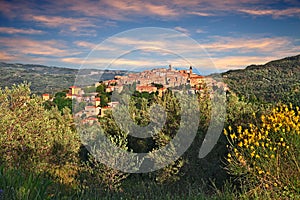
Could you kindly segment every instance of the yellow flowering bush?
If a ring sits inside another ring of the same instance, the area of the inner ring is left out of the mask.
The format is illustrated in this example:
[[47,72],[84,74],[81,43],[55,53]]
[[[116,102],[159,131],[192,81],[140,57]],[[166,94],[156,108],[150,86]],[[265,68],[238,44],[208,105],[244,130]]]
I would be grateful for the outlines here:
[[270,197],[287,198],[300,198],[300,154],[299,150],[300,144],[300,131],[299,108],[291,105],[280,105],[269,113],[258,118],[256,124],[249,124],[248,127],[229,127],[223,131],[229,142],[228,148],[229,152],[226,159],[227,165],[226,169],[233,175],[237,177],[248,192],[246,196],[267,195]]

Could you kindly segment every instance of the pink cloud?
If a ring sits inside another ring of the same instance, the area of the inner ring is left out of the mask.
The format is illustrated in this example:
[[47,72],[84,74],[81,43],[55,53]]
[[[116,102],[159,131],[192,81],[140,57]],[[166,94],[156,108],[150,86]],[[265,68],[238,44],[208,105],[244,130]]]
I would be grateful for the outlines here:
[[[166,0],[157,1],[151,0],[147,1],[137,0],[106,0],[96,1],[88,0],[84,1],[80,0],[63,0],[59,1],[52,1],[45,4],[38,4],[33,2],[27,1],[21,3],[17,1],[14,2],[0,1],[0,12],[7,16],[23,18],[29,15],[35,16],[34,20],[51,27],[57,27],[56,22],[60,25],[71,26],[70,24],[77,24],[77,26],[83,22],[83,24],[89,24],[88,28],[94,23],[86,19],[92,17],[99,17],[103,19],[116,20],[122,21],[127,20],[136,20],[136,16],[145,16],[166,19],[176,19],[189,15],[195,15],[205,17],[219,15],[226,15],[226,13],[245,13],[256,16],[261,15],[271,15],[274,17],[288,17],[299,16],[299,8],[292,6],[297,3],[289,2],[290,8],[279,10],[268,9],[272,3],[268,1],[254,0],[227,0],[223,1],[215,0],[191,0],[187,1],[181,0],[174,0],[170,1]],[[70,13],[70,16],[83,16],[87,18],[62,18],[58,16],[65,15],[66,12]],[[49,16],[44,16],[45,11],[46,9]]]
[[291,47],[292,43],[292,41],[288,38],[284,37],[262,38],[256,38],[250,37],[252,38],[242,37],[238,38],[232,37],[227,37],[216,36],[212,37],[213,41],[208,43],[204,43],[200,45],[209,51],[216,52],[220,52],[237,50],[241,53],[249,52],[253,51],[268,52],[272,52],[276,50],[288,47]]
[[16,58],[16,56],[8,54],[5,52],[0,51],[0,60],[3,61],[9,61],[17,59]]
[[300,16],[300,8],[290,8],[281,10],[275,9],[256,9],[258,10],[251,9],[244,9],[238,10],[241,12],[246,13],[252,15],[260,16],[269,15],[273,16],[275,18],[283,17]]
[[93,43],[82,41],[77,41],[73,42],[78,46],[80,47],[84,47],[87,48],[92,49],[96,47],[97,46]]
[[189,30],[179,26],[175,27],[174,29],[178,31],[186,34],[189,35]]
[[32,29],[22,29],[10,27],[0,27],[0,31],[1,33],[12,34],[19,34],[17,33],[24,34],[40,34],[44,33],[44,31]]
[[33,55],[48,56],[61,57],[71,55],[75,55],[79,53],[68,49],[63,45],[61,41],[50,40],[48,41],[39,41],[21,38],[1,38],[0,41],[0,46],[5,47],[7,52],[8,52],[12,55]]

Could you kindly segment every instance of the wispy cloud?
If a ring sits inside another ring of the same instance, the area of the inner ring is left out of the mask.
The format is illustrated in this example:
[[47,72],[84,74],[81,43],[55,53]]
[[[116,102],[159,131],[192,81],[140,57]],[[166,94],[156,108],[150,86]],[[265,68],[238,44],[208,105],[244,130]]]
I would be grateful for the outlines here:
[[[66,25],[77,24],[78,20],[87,24],[92,24],[84,18],[75,19],[71,18],[58,18],[66,13],[70,16],[79,16],[88,18],[95,17],[100,18],[103,20],[113,20],[117,21],[132,20],[136,20],[136,16],[164,19],[178,19],[190,15],[194,15],[202,17],[218,16],[235,13],[239,14],[244,13],[255,16],[264,15],[270,15],[275,18],[280,17],[299,17],[299,8],[299,4],[290,1],[288,5],[285,9],[270,9],[273,3],[268,1],[254,0],[229,0],[225,1],[213,0],[195,0],[189,1],[175,0],[169,1],[165,0],[159,1],[151,0],[147,1],[137,0],[104,0],[98,1],[88,0],[84,1],[80,0],[72,0],[50,1],[46,4],[39,4],[31,1],[27,1],[21,4],[16,1],[9,2],[4,0],[0,2],[0,12],[10,18],[17,17],[24,20],[24,16],[35,16],[34,19],[48,26],[57,27],[55,23]],[[49,16],[43,16],[46,9]],[[294,8],[293,5],[298,5]]]
[[70,49],[69,49],[64,45],[63,45],[61,41],[52,40],[46,41],[41,41],[33,40],[22,38],[0,38],[0,45],[3,49],[5,47],[6,51],[12,55],[33,55],[46,56],[61,57],[65,56],[76,55],[80,53]]
[[273,52],[280,49],[284,48],[288,48],[291,47],[292,43],[291,39],[286,37],[265,37],[260,38],[256,37],[231,37],[213,36],[212,38],[211,36],[211,41],[206,43],[201,44],[201,46],[209,51],[214,52],[220,52],[238,50],[240,54],[241,53],[252,52],[254,51],[259,52]]
[[58,16],[54,16],[36,15],[26,15],[25,18],[27,20],[34,21],[39,25],[41,25],[54,28],[61,28],[61,32],[64,33],[69,33],[71,32],[84,35],[88,34],[92,35],[96,35],[96,31],[89,28],[95,28],[97,27],[91,19],[87,18],[75,18]]
[[16,58],[16,56],[5,53],[7,52],[0,51],[0,60],[3,61],[9,61],[17,59]]
[[207,32],[202,29],[198,28],[196,31],[196,33],[204,33]]
[[283,57],[278,57],[270,55],[268,56],[227,56],[216,58],[212,58],[212,60],[214,64],[219,70],[223,71],[233,69],[245,68],[245,67],[250,65],[253,64],[265,64],[265,63],[275,59],[281,58]]
[[174,29],[187,35],[190,35],[189,30],[185,28],[178,26],[174,28]]
[[281,9],[283,10],[275,9],[240,9],[239,11],[243,13],[245,13],[251,15],[258,16],[262,16],[269,15],[275,18],[286,17],[290,17],[295,16],[300,17],[300,8],[290,8],[286,9]]
[[[300,46],[295,45],[293,39],[286,37],[265,37],[260,38],[256,36],[238,37],[211,36],[209,41],[199,41],[198,45],[189,41],[185,42],[179,42],[180,40],[171,35],[156,37],[152,42],[146,39],[135,37],[137,38],[124,37],[114,38],[113,42],[109,42],[99,46],[100,52],[96,53],[95,54],[88,63],[95,61],[103,62],[107,61],[111,62],[113,58],[123,55],[124,50],[128,49],[129,54],[134,53],[129,51],[133,49],[143,49],[144,52],[160,52],[161,57],[157,58],[152,57],[148,58],[143,61],[139,60],[139,56],[130,59],[117,61],[115,64],[128,64],[131,62],[136,64],[145,65],[149,63],[158,63],[159,59],[164,60],[164,58],[171,54],[180,56],[180,60],[172,59],[168,62],[179,65],[183,64],[188,60],[198,66],[212,67],[213,66],[203,62],[210,59],[210,55],[215,66],[220,69],[224,69],[241,68],[251,64],[262,64],[270,60],[277,58],[299,54],[300,50]],[[88,47],[94,46],[93,44],[82,42],[78,42],[77,45]],[[63,61],[76,62],[79,59],[69,58]],[[105,54],[108,49],[114,49],[113,53]],[[207,54],[201,50],[201,47],[205,49],[209,53]],[[101,60],[97,59],[101,56]]]
[[203,17],[214,16],[215,14],[207,12],[192,11],[191,12],[187,12],[187,14],[201,16]]
[[79,47],[84,47],[85,48],[92,49],[96,47],[96,44],[84,41],[75,41],[74,44]]
[[29,29],[24,29],[9,27],[0,27],[0,31],[1,33],[12,34],[42,34],[45,32],[41,30]]

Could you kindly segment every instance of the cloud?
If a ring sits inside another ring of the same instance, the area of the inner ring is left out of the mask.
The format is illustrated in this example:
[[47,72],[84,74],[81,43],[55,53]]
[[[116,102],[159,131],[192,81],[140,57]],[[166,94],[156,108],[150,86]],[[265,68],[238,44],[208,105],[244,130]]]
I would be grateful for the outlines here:
[[196,33],[205,33],[205,31],[201,29],[198,28],[196,31]]
[[97,46],[93,43],[88,42],[84,41],[75,41],[74,44],[75,44],[79,47],[84,47],[85,48],[92,49],[96,47]]
[[79,54],[80,53],[75,51],[67,48],[63,45],[61,41],[52,40],[46,41],[38,41],[29,39],[21,38],[0,38],[0,46],[3,48],[12,55],[31,55],[46,56],[61,57]]
[[54,16],[36,15],[26,15],[25,18],[26,20],[35,21],[39,26],[39,24],[45,26],[53,28],[61,28],[61,33],[74,33],[78,35],[96,35],[96,31],[90,28],[95,28],[97,27],[91,19],[87,18],[75,18],[58,16]]
[[237,51],[240,53],[245,53],[254,52],[254,51],[258,53],[261,52],[275,52],[281,49],[289,48],[293,46],[293,42],[290,38],[284,37],[267,37],[263,38],[251,37],[232,37],[212,36],[210,42],[202,43],[201,46],[209,51],[214,52],[224,52]]
[[187,14],[200,16],[204,17],[213,16],[216,14],[205,12],[191,11],[192,12],[187,12]]
[[190,35],[189,30],[179,26],[175,27],[174,29],[187,35]]
[[[172,63],[172,65],[183,66],[187,65],[187,62],[190,62],[204,71],[215,70],[212,63],[208,62],[211,58],[217,69],[222,70],[229,69],[242,68],[251,64],[262,64],[273,59],[299,54],[300,50],[300,46],[295,45],[295,41],[293,39],[286,37],[264,37],[260,38],[256,36],[234,37],[212,36],[207,41],[198,41],[200,45],[189,42],[183,42],[172,35],[155,37],[153,42],[145,38],[117,37],[110,42],[104,43],[97,47],[101,51],[88,58],[86,64],[97,64],[102,63],[102,66],[108,66],[111,61],[115,58],[119,58],[114,62],[114,66],[122,67],[122,65],[145,66],[161,66],[164,64]],[[129,51],[133,49],[138,49],[151,55],[147,57],[147,54],[140,54],[136,56],[134,51]],[[62,60],[71,63],[79,62],[80,59],[76,58],[69,58]],[[93,46],[92,44],[83,42],[84,43],[78,42],[77,45],[86,46]],[[152,56],[154,51],[161,56],[159,57]],[[125,54],[126,59],[123,59],[124,51],[128,50],[128,54]],[[107,49],[114,49],[112,53],[107,53]],[[201,46],[209,53],[207,54],[201,50]],[[135,56],[130,56],[131,54]]]
[[291,17],[295,16],[300,17],[300,8],[289,8],[287,9],[280,10],[278,9],[256,9],[258,10],[250,9],[241,9],[239,10],[240,12],[245,13],[250,15],[261,16],[270,15],[274,18],[287,17]]
[[3,61],[9,61],[17,59],[16,58],[16,56],[5,53],[7,52],[0,51],[0,60]]
[[116,59],[108,58],[92,58],[86,59],[74,57],[69,57],[67,58],[62,58],[61,61],[66,63],[77,64],[82,64],[83,66],[88,68],[90,66],[97,67],[102,69],[107,67],[114,68],[128,67],[132,68],[139,67],[144,67],[148,66],[149,67],[158,66],[163,64],[167,64],[161,61],[153,59],[154,60],[146,60],[130,59],[120,58]]
[[264,64],[272,60],[278,59],[280,57],[273,56],[269,55],[271,56],[228,56],[216,58],[212,58],[212,60],[214,64],[219,70],[224,71],[232,69],[241,69],[252,64]]
[[12,34],[43,34],[44,32],[44,31],[32,29],[22,29],[10,27],[0,27],[0,31],[1,33]]
[[[72,0],[50,1],[46,4],[40,4],[34,1],[26,1],[21,4],[17,1],[0,1],[0,12],[10,18],[16,18],[23,19],[27,16],[35,16],[34,20],[50,27],[59,27],[54,24],[56,23],[66,25],[70,27],[74,23],[78,26],[83,20],[83,24],[96,24],[92,22],[96,18],[103,20],[126,21],[134,21],[143,17],[148,17],[165,20],[173,19],[177,20],[190,15],[195,15],[200,17],[221,16],[234,13],[237,14],[246,14],[255,16],[266,15],[270,15],[275,18],[282,17],[299,17],[299,3],[293,1],[289,1],[285,9],[270,9],[273,5],[273,3],[269,1],[253,0],[229,0],[225,1],[213,0],[193,0],[189,1],[175,0],[170,1],[166,0],[157,1],[153,0],[146,1],[138,0],[103,0],[99,1],[89,0],[84,1],[80,0]],[[67,18],[59,18],[59,16],[65,16],[66,14],[71,17]],[[44,15],[45,11],[47,11],[47,16]],[[81,15],[81,19],[77,17]],[[78,19],[81,22],[77,23]]]

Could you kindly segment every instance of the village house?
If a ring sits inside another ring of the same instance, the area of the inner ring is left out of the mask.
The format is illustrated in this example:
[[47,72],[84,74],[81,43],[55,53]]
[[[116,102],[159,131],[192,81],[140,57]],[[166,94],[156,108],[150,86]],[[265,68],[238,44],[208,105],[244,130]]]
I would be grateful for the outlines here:
[[84,113],[86,116],[86,117],[95,116],[99,115],[101,107],[100,109],[100,107],[92,106],[85,106]]
[[44,93],[46,94],[42,94],[42,99],[45,101],[50,100],[50,94]]
[[146,92],[150,93],[158,91],[157,90],[157,88],[153,86],[148,86],[140,85],[142,86],[137,86],[136,89],[136,91],[141,92]]

